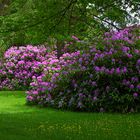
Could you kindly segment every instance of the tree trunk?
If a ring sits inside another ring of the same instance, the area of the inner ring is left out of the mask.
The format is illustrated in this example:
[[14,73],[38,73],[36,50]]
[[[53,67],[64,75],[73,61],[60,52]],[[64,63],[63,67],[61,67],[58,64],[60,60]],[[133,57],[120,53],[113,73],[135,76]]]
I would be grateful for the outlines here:
[[57,46],[57,58],[59,59],[62,55],[63,54],[62,50],[64,47],[64,42],[62,41],[58,41],[58,39],[56,44]]

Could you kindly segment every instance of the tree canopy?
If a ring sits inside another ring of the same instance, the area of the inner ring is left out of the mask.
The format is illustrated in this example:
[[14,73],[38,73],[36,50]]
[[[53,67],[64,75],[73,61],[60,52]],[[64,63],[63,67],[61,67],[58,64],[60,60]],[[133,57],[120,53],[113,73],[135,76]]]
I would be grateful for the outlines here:
[[98,34],[102,31],[110,29],[114,29],[119,30],[123,28],[129,24],[134,24],[139,22],[140,12],[139,13],[140,5],[139,0],[128,0],[130,1],[124,0],[88,0],[42,0],[38,1],[34,0],[0,0],[0,24],[1,22],[0,31],[0,36],[1,40],[7,41],[8,45],[12,45],[16,44],[20,45],[25,44],[37,44],[44,43],[51,35],[59,40],[63,38],[67,38],[68,36],[75,35],[79,36],[80,38],[84,38],[92,34]]

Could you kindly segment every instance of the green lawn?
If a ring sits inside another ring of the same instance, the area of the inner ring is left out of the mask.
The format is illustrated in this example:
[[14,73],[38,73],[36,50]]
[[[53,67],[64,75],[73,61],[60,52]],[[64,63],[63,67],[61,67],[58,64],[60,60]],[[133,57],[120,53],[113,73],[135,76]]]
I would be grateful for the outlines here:
[[125,115],[117,114],[113,114],[91,113],[81,113],[61,111],[52,109],[33,107],[25,105],[25,97],[24,92],[10,92],[4,91],[0,93],[0,140],[97,140],[131,140],[140,139],[140,114],[129,114]]

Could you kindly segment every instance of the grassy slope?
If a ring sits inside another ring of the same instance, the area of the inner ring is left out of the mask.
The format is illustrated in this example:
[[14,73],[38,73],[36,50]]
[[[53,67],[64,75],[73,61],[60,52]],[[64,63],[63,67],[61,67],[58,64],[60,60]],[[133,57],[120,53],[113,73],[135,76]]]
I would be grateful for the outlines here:
[[140,139],[140,114],[130,115],[112,114],[90,113],[84,113],[64,112],[56,110],[50,109],[46,109],[34,107],[26,106],[25,103],[25,97],[24,92],[9,92],[5,91],[0,93],[0,139],[3,140],[91,140],[95,139],[101,140],[129,140]]

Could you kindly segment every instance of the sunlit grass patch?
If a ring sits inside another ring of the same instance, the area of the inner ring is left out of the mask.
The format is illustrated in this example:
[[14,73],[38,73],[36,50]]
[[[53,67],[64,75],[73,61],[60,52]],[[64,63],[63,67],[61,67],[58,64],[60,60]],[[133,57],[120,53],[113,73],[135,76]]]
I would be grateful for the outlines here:
[[96,113],[83,113],[63,111],[53,109],[49,108],[43,108],[28,106],[26,104],[25,96],[24,92],[14,91],[5,91],[0,93],[0,139],[5,140],[44,140],[90,140],[97,139],[102,140],[107,139],[116,140],[120,139],[123,140],[127,139],[128,140],[139,139],[140,135],[140,114],[118,114]]

